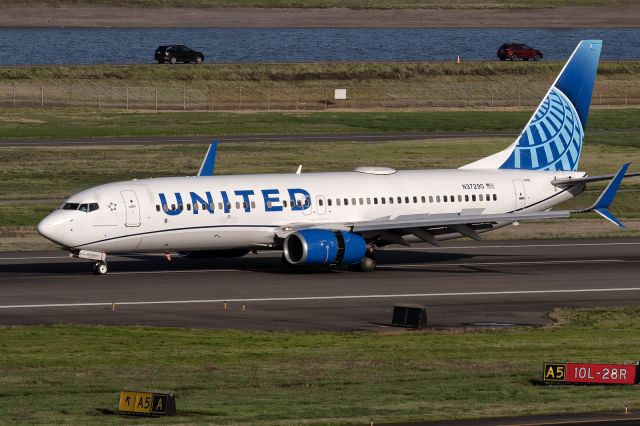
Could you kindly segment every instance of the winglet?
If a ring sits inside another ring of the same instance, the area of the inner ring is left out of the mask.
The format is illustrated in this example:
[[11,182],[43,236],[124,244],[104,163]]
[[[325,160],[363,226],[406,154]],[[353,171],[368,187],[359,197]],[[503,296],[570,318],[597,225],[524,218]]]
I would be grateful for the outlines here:
[[631,163],[626,163],[619,170],[593,205],[587,209],[580,211],[583,212],[596,212],[606,219],[618,226],[624,228],[624,226],[608,209],[613,201],[628,168]]
[[217,152],[218,140],[214,140],[210,145],[200,168],[198,172],[198,176],[214,176],[215,162]]

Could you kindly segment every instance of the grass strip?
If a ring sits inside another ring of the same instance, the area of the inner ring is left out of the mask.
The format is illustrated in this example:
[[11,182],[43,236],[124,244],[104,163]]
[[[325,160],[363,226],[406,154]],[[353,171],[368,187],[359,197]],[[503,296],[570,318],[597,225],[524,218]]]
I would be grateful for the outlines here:
[[[217,112],[130,112],[118,110],[96,110],[68,108],[48,109],[0,109],[0,133],[4,139],[61,138],[69,139],[80,138],[140,136],[215,136],[254,134],[373,133],[491,131],[520,131],[531,115],[533,111],[441,111],[315,112],[253,112],[249,113]],[[591,111],[586,132],[588,140],[595,135],[589,131],[608,130],[640,130],[640,109],[600,109]],[[637,138],[622,133],[618,138],[622,145]]]
[[[461,63],[436,61],[408,62],[324,62],[302,63],[241,63],[237,64],[207,63],[197,65],[160,65],[156,64],[120,65],[42,65],[0,66],[0,83],[34,83],[60,85],[80,84],[94,86],[121,86],[154,85],[181,87],[186,84],[202,87],[217,87],[221,84],[260,82],[263,88],[279,82],[315,84],[340,82],[344,85],[361,85],[365,83],[385,83],[408,84],[421,82],[460,83],[482,82],[486,83],[539,82],[551,83],[564,64],[564,61],[518,62],[496,61],[465,61]],[[598,70],[598,83],[613,80],[637,81],[640,70],[640,61],[601,61]]]
[[[6,423],[53,424],[119,424],[124,420],[110,413],[116,409],[118,392],[123,389],[175,390],[180,417],[153,421],[174,424],[363,424],[374,418],[375,423],[549,413],[621,410],[627,403],[632,409],[640,404],[637,386],[532,386],[530,379],[541,378],[543,361],[624,362],[638,359],[637,347],[640,343],[640,308],[553,311],[554,325],[503,330],[430,330],[411,332],[392,330],[374,333],[264,332],[138,327],[86,326],[67,325],[1,328],[0,415]],[[247,315],[239,311],[230,311],[229,315]]]

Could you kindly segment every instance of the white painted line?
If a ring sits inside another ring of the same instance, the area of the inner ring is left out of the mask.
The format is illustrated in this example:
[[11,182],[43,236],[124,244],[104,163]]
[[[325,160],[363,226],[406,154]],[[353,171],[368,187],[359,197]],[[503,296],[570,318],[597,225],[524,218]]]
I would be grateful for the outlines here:
[[497,266],[520,265],[539,265],[562,264],[579,264],[602,263],[635,263],[635,261],[627,261],[620,259],[587,259],[583,260],[576,260],[540,261],[525,261],[503,262],[481,262],[459,263],[433,263],[411,264],[388,264],[376,266],[376,269],[396,268],[419,267],[431,268],[438,267],[450,267],[473,266]]
[[5,260],[27,260],[48,259],[61,259],[70,258],[67,254],[62,256],[43,256],[23,257],[0,257],[0,261]]
[[109,302],[64,303],[50,304],[10,305],[0,306],[0,309],[55,308],[78,307],[112,306],[114,302],[120,306],[147,305],[190,304],[236,302],[280,302],[303,301],[340,300],[406,298],[427,297],[431,298],[442,297],[466,297],[489,296],[516,295],[563,294],[579,293],[626,292],[640,291],[640,287],[632,287],[628,288],[610,288],[576,289],[534,290],[508,291],[478,292],[425,293],[401,294],[346,295],[342,296],[325,296],[291,297],[253,298],[228,298],[216,299],[182,300],[151,301]]
[[465,246],[451,246],[429,247],[400,247],[387,248],[385,247],[379,249],[381,250],[405,251],[428,250],[438,250],[461,249],[476,249],[499,248],[528,248],[551,247],[575,247],[610,246],[640,245],[640,242],[618,242],[614,243],[580,243],[548,244],[529,244],[507,245],[487,245]]

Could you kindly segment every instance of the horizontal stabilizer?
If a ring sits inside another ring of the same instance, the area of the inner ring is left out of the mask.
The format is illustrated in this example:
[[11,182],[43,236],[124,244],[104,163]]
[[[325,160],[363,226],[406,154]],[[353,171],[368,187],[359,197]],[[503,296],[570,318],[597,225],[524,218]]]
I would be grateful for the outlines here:
[[207,152],[200,168],[198,172],[198,176],[214,176],[215,163],[217,152],[218,141],[216,140],[211,143]]
[[624,227],[624,225],[608,210],[615,197],[616,194],[628,168],[631,163],[625,163],[614,176],[611,181],[593,205],[586,209],[578,211],[575,213],[595,212],[620,227]]
[[[551,182],[554,186],[570,186],[575,184],[582,183],[596,182],[601,181],[610,180],[615,177],[615,174],[609,174],[611,175],[594,176],[578,178],[566,178],[556,179]],[[623,178],[635,177],[640,176],[640,172],[625,174]]]

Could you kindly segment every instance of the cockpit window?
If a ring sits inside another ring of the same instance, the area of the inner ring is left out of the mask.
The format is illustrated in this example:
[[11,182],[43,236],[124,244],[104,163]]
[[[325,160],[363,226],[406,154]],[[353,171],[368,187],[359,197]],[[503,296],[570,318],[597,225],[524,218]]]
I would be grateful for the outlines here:
[[85,212],[91,212],[99,209],[99,207],[98,203],[81,203],[83,204],[75,203],[64,203],[61,207],[61,209],[66,210],[79,210]]

